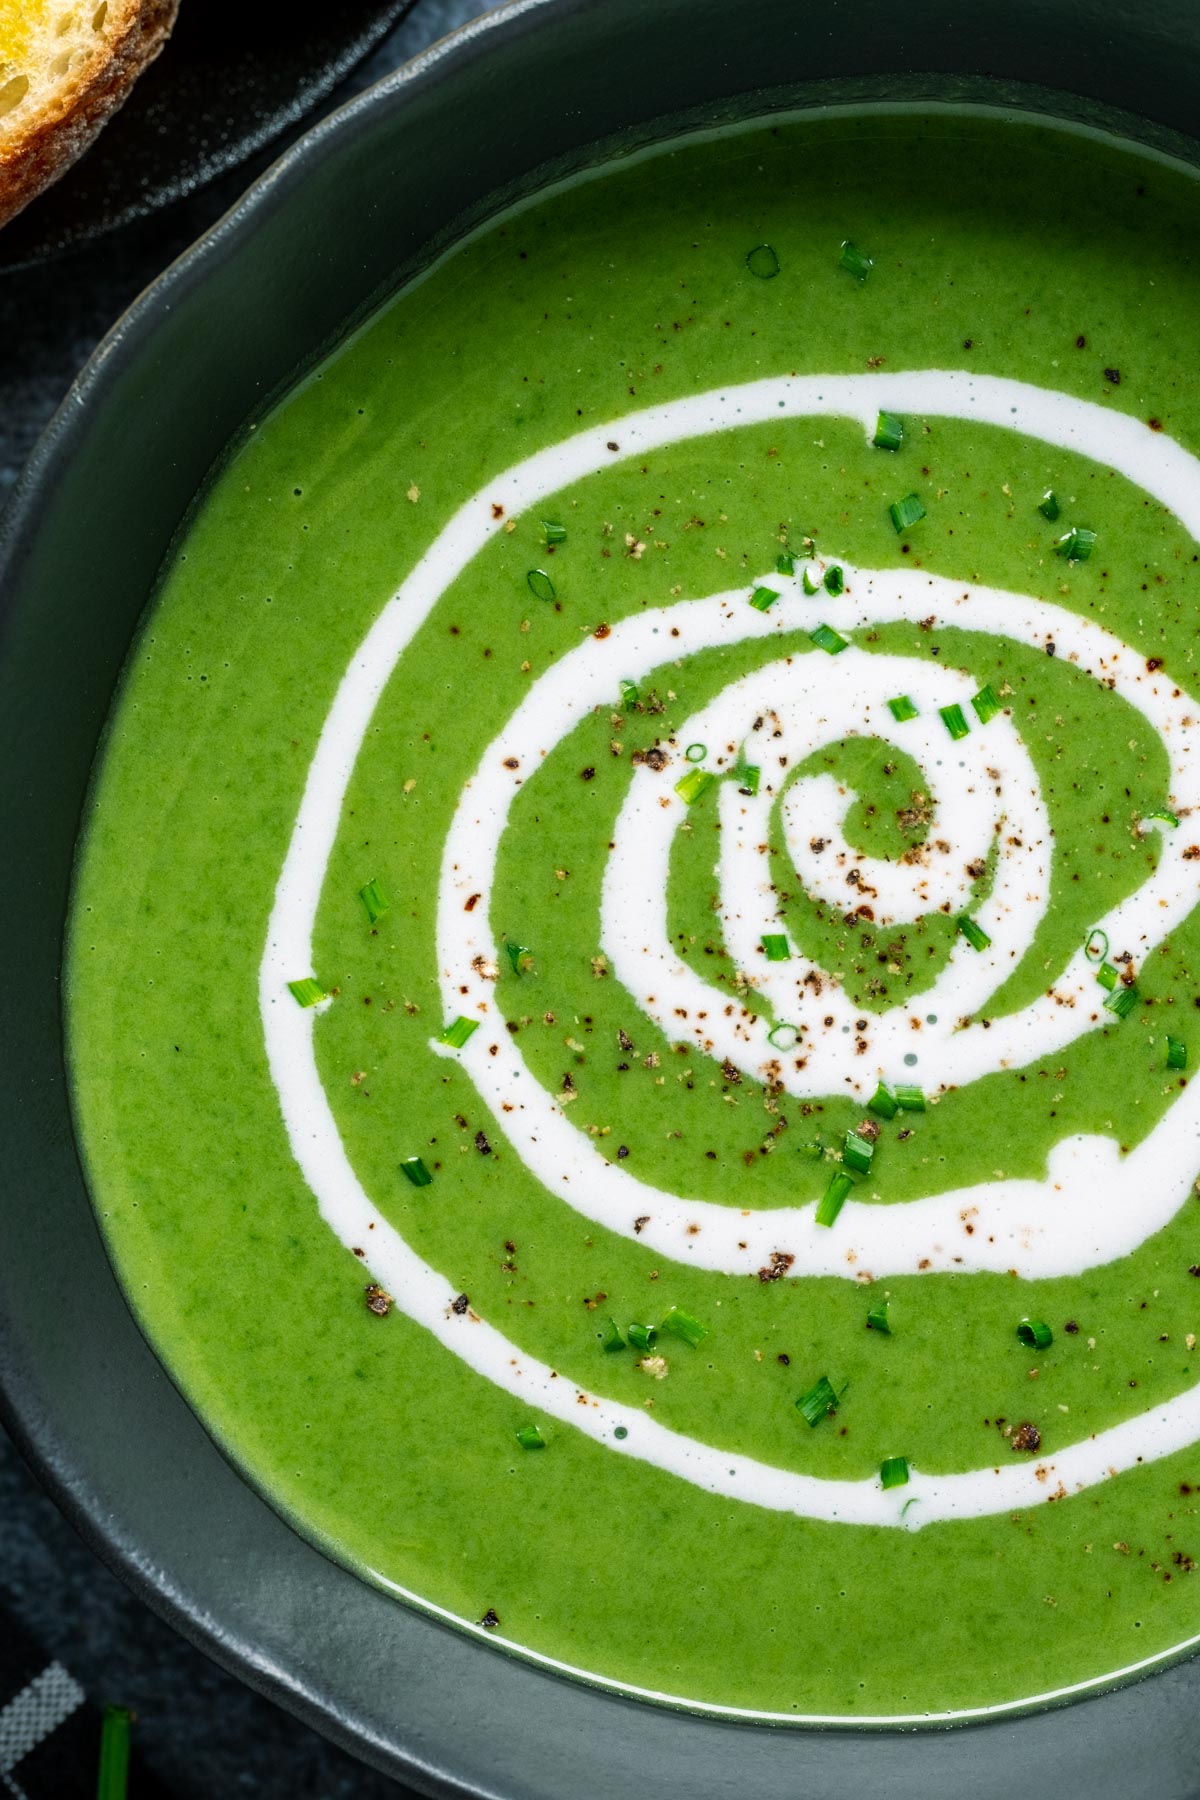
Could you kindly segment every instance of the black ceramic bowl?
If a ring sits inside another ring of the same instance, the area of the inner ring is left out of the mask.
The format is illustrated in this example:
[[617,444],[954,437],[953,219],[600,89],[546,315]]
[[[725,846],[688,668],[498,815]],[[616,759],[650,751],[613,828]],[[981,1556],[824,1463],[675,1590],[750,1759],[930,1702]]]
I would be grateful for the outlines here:
[[315,130],[138,302],[92,359],[34,456],[5,518],[0,539],[0,915],[4,920],[4,992],[0,1007],[0,1356],[5,1421],[70,1518],[142,1596],[213,1655],[362,1755],[429,1792],[533,1800],[680,1800],[963,1796],[999,1800],[1030,1792],[1182,1800],[1200,1795],[1200,1667],[1191,1662],[1065,1709],[948,1731],[844,1732],[754,1727],[637,1704],[556,1677],[459,1634],[370,1588],[298,1537],[224,1461],[135,1328],[104,1254],[80,1174],[65,1092],[59,978],[69,875],[85,785],[121,664],[173,533],[233,430],[381,289],[505,195],[593,158],[606,139],[642,140],[786,105],[908,99],[1004,104],[1105,125],[1200,163],[1200,6],[1184,0],[929,0],[518,0],[461,32]]

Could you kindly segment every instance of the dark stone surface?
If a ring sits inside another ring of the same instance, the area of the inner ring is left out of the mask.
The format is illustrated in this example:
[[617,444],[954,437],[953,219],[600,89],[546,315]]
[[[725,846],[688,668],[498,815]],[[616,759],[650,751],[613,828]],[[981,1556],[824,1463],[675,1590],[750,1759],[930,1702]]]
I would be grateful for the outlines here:
[[[145,1764],[182,1800],[246,1794],[265,1800],[403,1800],[404,1789],[359,1764],[212,1664],[143,1606],[98,1562],[38,1487],[7,1439],[0,1432],[0,1598],[52,1654],[65,1663],[97,1701],[129,1705],[138,1713],[137,1739]],[[0,502],[77,370],[121,311],[156,274],[238,198],[250,178],[284,147],[279,142],[253,166],[241,169],[170,209],[60,260],[24,271],[0,273]],[[420,0],[414,12],[336,96],[333,105],[392,69],[482,9],[476,0]]]

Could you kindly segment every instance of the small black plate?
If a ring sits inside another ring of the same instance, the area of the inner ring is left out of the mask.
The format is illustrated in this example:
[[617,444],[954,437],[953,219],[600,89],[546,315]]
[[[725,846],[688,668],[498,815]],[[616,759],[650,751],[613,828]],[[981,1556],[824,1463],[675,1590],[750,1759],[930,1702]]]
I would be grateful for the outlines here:
[[415,0],[326,0],[326,4],[256,0],[183,0],[176,29],[161,55],[82,161],[0,233],[0,270],[24,267],[53,257],[179,199],[253,155],[325,97],[410,9]]

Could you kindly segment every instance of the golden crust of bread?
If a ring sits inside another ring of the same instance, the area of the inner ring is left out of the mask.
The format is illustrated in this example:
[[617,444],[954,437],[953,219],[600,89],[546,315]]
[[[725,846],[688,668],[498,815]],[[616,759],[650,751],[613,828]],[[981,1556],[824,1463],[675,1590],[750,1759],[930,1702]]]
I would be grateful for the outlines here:
[[180,0],[130,0],[108,7],[111,28],[76,82],[51,94],[27,121],[14,120],[14,130],[0,134],[0,225],[6,223],[81,156],[129,94],[139,75],[158,56],[175,22]]

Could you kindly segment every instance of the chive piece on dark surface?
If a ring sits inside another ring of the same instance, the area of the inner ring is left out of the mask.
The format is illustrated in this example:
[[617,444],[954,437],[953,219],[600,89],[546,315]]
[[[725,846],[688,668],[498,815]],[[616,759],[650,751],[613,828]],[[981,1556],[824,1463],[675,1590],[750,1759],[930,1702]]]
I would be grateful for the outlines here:
[[900,695],[888,701],[888,707],[894,719],[898,722],[904,722],[918,716],[920,711],[908,695]]
[[919,496],[913,493],[889,505],[889,515],[897,533],[902,533],[921,520],[926,516],[926,509]]
[[881,1081],[867,1106],[869,1111],[885,1119],[893,1119],[900,1107],[895,1093]]
[[440,1042],[455,1049],[462,1049],[468,1040],[478,1028],[479,1021],[459,1016],[442,1031]]
[[604,1351],[610,1353],[622,1350],[626,1347],[626,1342],[614,1319],[610,1317],[607,1321],[604,1335],[601,1340],[601,1346]]
[[1093,964],[1103,962],[1107,956],[1109,948],[1109,940],[1107,934],[1100,928],[1093,928],[1085,941],[1084,952],[1086,959]]
[[1017,1325],[1016,1334],[1021,1343],[1026,1347],[1041,1350],[1049,1348],[1053,1341],[1053,1333],[1046,1321],[1025,1318]]
[[894,1091],[897,1104],[900,1109],[906,1111],[917,1111],[924,1112],[926,1108],[926,1098],[921,1087],[909,1084],[898,1084]]
[[777,555],[775,567],[777,572],[790,576],[794,574],[796,558],[791,551],[783,551]]
[[1186,1068],[1188,1059],[1187,1045],[1182,1041],[1168,1034],[1166,1042],[1167,1046],[1167,1067],[1178,1070]]
[[687,805],[693,804],[707,789],[716,779],[712,772],[695,766],[688,770],[676,785],[675,790]]
[[968,915],[964,914],[957,917],[957,929],[975,951],[981,952],[988,948],[992,941],[989,936],[977,922]]
[[1055,553],[1071,562],[1084,562],[1090,557],[1096,541],[1097,535],[1095,531],[1081,527],[1073,527],[1055,542],[1054,547]]
[[848,240],[842,240],[839,261],[841,267],[849,272],[859,281],[865,281],[873,268],[873,259]]
[[704,761],[708,753],[707,746],[700,742],[695,742],[688,745],[685,750],[685,759],[690,763],[700,763]]
[[1047,489],[1038,505],[1038,510],[1048,521],[1053,522],[1059,518],[1061,509],[1057,496],[1053,489]]
[[910,1477],[909,1464],[904,1456],[885,1458],[880,1467],[880,1479],[881,1487],[886,1490],[908,1484]]
[[527,573],[527,584],[537,599],[549,602],[556,598],[556,590],[553,582],[545,570],[533,569]]
[[[131,1749],[132,1712],[126,1708],[110,1705],[105,1708],[102,1725],[96,1794],[98,1800],[126,1800]],[[13,1792],[21,1791],[14,1786]]]
[[970,729],[961,705],[952,704],[939,709],[939,714],[951,738],[957,741],[969,735]]
[[837,1409],[837,1395],[827,1376],[822,1376],[806,1394],[797,1399],[795,1404],[810,1426],[814,1427]]
[[306,1008],[314,1006],[327,998],[326,992],[313,977],[306,977],[287,982],[288,989],[301,1007]]
[[401,1161],[400,1168],[411,1184],[416,1187],[424,1187],[432,1184],[432,1175],[420,1156],[412,1156]]
[[775,249],[770,244],[764,243],[751,248],[745,259],[745,264],[750,273],[760,280],[770,280],[780,273],[780,263]]
[[750,605],[761,612],[767,612],[779,597],[778,591],[760,583],[754,589],[750,597]]
[[1140,997],[1136,986],[1121,985],[1108,994],[1103,1003],[1103,1007],[1122,1021],[1135,1009]]
[[627,1326],[626,1333],[629,1344],[642,1351],[651,1352],[656,1348],[657,1340],[657,1328],[641,1323],[632,1323]]
[[1106,960],[1102,962],[1097,970],[1096,978],[1099,984],[1107,990],[1111,992],[1118,986],[1119,975],[1115,966]]
[[526,1450],[537,1450],[546,1448],[546,1441],[537,1425],[531,1423],[520,1428],[515,1434],[519,1444]]
[[786,1052],[794,1048],[799,1039],[799,1029],[788,1021],[781,1021],[776,1023],[768,1034],[768,1041],[775,1049]]
[[866,1322],[868,1328],[886,1335],[891,1335],[891,1330],[889,1312],[889,1302],[885,1301],[868,1311]]
[[993,687],[988,682],[972,698],[971,704],[981,723],[985,724],[998,713],[1003,710],[1003,703]]
[[825,1227],[832,1227],[841,1211],[854,1185],[851,1176],[838,1169],[831,1177],[824,1194],[816,1210],[815,1224]]
[[378,879],[374,877],[358,892],[367,914],[369,923],[373,924],[388,911],[390,903]]
[[843,1149],[843,1162],[845,1167],[861,1174],[867,1174],[871,1171],[875,1144],[854,1131],[848,1131],[845,1137]]
[[622,678],[619,685],[625,711],[629,713],[635,710],[640,699],[640,693],[637,684],[629,678]]
[[773,962],[778,962],[790,959],[790,948],[788,940],[785,934],[767,933],[762,936],[762,947],[767,960]]
[[894,452],[899,450],[903,441],[904,431],[903,421],[900,416],[893,413],[881,411],[878,415],[872,443],[876,447]]
[[673,1305],[660,1323],[658,1329],[660,1333],[676,1336],[694,1348],[698,1346],[708,1334],[707,1328],[691,1314]]
[[844,570],[840,564],[832,564],[825,571],[822,584],[826,592],[832,597],[838,597],[844,592],[845,584]]
[[560,521],[543,519],[540,523],[542,542],[548,546],[558,546],[565,542],[567,537],[567,529]]
[[848,646],[848,640],[827,624],[821,623],[809,634],[811,642],[831,655],[837,655]]
[[519,976],[530,972],[533,967],[533,955],[529,947],[510,939],[505,942],[506,951],[514,974]]

